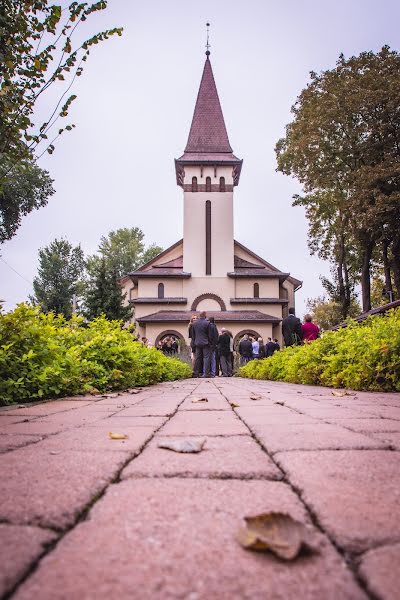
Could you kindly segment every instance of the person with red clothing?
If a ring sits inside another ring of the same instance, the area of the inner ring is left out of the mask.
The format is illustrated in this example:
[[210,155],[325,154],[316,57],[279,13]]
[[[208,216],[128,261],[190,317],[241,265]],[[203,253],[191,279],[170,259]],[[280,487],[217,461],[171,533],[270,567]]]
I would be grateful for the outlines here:
[[304,318],[305,322],[302,324],[301,329],[302,327],[303,342],[309,341],[308,342],[316,340],[319,336],[320,330],[316,324],[312,322],[312,318],[310,314],[306,314]]

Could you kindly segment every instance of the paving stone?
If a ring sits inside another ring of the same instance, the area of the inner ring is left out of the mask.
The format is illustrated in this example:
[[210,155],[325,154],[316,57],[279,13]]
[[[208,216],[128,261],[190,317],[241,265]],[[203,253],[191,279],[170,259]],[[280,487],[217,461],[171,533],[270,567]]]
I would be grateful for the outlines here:
[[67,423],[53,422],[47,420],[35,418],[26,422],[21,422],[5,426],[0,423],[0,434],[5,433],[11,434],[42,435],[49,435],[63,431],[71,428],[73,426]]
[[160,432],[163,435],[174,435],[176,436],[185,435],[199,436],[249,434],[247,428],[232,411],[200,411],[195,413],[192,411],[179,411],[171,420],[166,423]]
[[353,552],[360,552],[368,549],[373,545],[398,541],[400,534],[399,506],[400,502],[400,484],[399,453],[391,451],[379,450],[359,451],[346,451],[292,452],[276,454],[275,458],[280,466],[284,469],[291,483],[299,489],[306,504],[316,515],[319,522],[340,547]]
[[0,453],[4,452],[36,442],[41,440],[43,438],[40,436],[32,436],[20,434],[0,434]]
[[234,410],[249,427],[260,425],[279,424],[310,423],[308,424],[317,423],[317,420],[312,417],[292,411],[282,412],[266,411],[261,407],[244,407],[240,406]]
[[126,452],[89,452],[64,451],[58,454],[53,454],[48,450],[40,450],[35,444],[0,455],[0,469],[1,473],[0,488],[0,520],[6,520],[14,524],[31,524],[62,528],[72,524],[78,515],[88,504],[116,475],[127,459]]
[[202,403],[197,403],[191,402],[195,399],[203,396],[195,393],[190,396],[183,402],[179,408],[179,410],[189,411],[208,410],[231,410],[231,407],[228,401],[222,395],[218,394],[211,394],[203,395],[207,398],[208,402]]
[[358,432],[400,432],[400,422],[394,420],[379,418],[350,419],[336,418],[329,421]]
[[316,423],[294,423],[266,425],[251,425],[250,427],[256,437],[268,452],[275,452],[288,450],[347,449],[378,448],[389,447],[383,441],[376,440],[369,436],[354,432],[339,426],[318,422]]
[[[121,477],[140,476],[194,477],[205,478],[231,478],[252,479],[256,478],[273,479],[281,479],[282,475],[280,471],[252,437],[248,436],[214,437],[207,438],[203,451],[197,454],[185,454],[159,448],[157,443],[172,439],[157,435],[143,452],[124,469]],[[199,438],[184,438],[180,439],[199,439]]]
[[144,417],[134,416],[124,416],[119,413],[117,415],[102,419],[101,421],[97,421],[88,425],[90,427],[104,426],[112,430],[119,427],[139,427],[152,428],[154,431],[167,421],[167,417],[160,417],[148,416]]
[[400,554],[400,544],[390,545],[371,550],[362,557],[359,568],[360,575],[365,582],[368,590],[377,598],[381,598],[385,600],[398,600],[399,596],[399,576]]
[[392,431],[394,432],[385,433],[377,432],[378,433],[373,433],[373,437],[381,440],[388,443],[393,447],[397,449],[400,449],[400,432],[396,432]]
[[305,519],[303,507],[287,485],[277,482],[210,481],[182,480],[131,480],[112,486],[91,512],[89,520],[81,523],[61,540],[56,549],[42,561],[39,567],[15,595],[15,600],[30,600],[35,597],[56,600],[72,598],[104,600],[113,597],[123,600],[157,600],[186,599],[195,600],[234,598],[261,600],[272,592],[274,600],[298,600],[300,589],[302,600],[360,600],[366,598],[342,560],[324,537],[318,534],[319,553],[302,557],[288,564],[270,555],[249,552],[240,547],[234,537],[243,516],[270,510],[285,510],[298,519]]
[[377,406],[363,407],[359,407],[360,412],[371,415],[375,414],[377,416],[395,420],[400,420],[400,407],[387,406],[383,406],[375,405]]
[[45,546],[53,541],[57,536],[51,531],[28,526],[17,526],[5,524],[0,524],[0,597],[2,597],[14,587],[25,574],[33,561],[39,557],[43,551]]
[[19,416],[4,414],[0,414],[0,427],[6,427],[11,424],[16,423],[25,422],[32,419],[25,416]]
[[175,412],[176,408],[165,408],[161,406],[159,407],[149,407],[141,405],[137,405],[127,408],[123,408],[118,414],[118,416],[125,417],[135,417],[160,416],[158,417],[167,416],[171,416]]
[[371,415],[363,411],[354,409],[336,406],[327,407],[305,408],[299,408],[299,411],[304,413],[310,416],[320,419],[345,418],[371,418]]
[[[78,428],[49,437],[42,441],[38,447],[41,450],[58,451],[63,452],[64,450],[87,451],[98,451],[127,452],[132,456],[138,453],[147,441],[152,437],[153,433],[152,428],[142,427],[134,427],[124,426],[117,430],[114,430],[102,425],[94,427]],[[128,435],[128,439],[118,440],[110,439],[109,434],[110,431]]]
[[88,406],[92,403],[85,401],[77,401],[55,400],[44,403],[13,410],[7,411],[8,415],[22,416],[26,417],[33,416],[44,416],[61,412],[67,411],[71,409],[75,410],[81,407]]

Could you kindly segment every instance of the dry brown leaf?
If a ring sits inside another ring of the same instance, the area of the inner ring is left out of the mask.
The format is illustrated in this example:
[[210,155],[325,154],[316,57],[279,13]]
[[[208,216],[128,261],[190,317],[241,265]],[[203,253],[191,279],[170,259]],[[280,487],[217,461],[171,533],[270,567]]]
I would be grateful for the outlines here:
[[122,434],[118,433],[109,432],[109,438],[115,440],[120,440],[127,439],[130,437],[126,434]]
[[240,406],[240,405],[234,402],[230,402],[231,407],[235,408]]
[[258,395],[251,395],[250,398],[252,400],[261,400],[262,398],[262,396]]
[[184,439],[182,440],[175,440],[160,442],[158,445],[159,448],[167,449],[182,453],[196,453],[201,452],[207,439],[194,440],[190,439]]
[[126,390],[129,392],[127,393],[133,394],[137,394],[141,392],[143,390],[135,388],[133,389]]
[[207,401],[209,400],[205,397],[195,397],[190,401],[193,403],[209,402]]
[[308,528],[302,523],[294,519],[288,514],[277,512],[269,512],[250,517],[245,517],[246,526],[240,530],[237,535],[237,539],[244,548],[256,551],[271,551],[279,557],[285,560],[292,560],[296,558],[303,546],[310,548],[312,547],[312,534]]

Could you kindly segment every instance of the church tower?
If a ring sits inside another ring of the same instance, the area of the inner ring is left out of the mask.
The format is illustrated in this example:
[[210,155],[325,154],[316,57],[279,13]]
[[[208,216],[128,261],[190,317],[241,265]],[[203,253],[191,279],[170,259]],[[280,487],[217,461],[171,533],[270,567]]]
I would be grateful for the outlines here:
[[187,144],[183,155],[175,161],[177,180],[177,184],[183,188],[184,194],[183,268],[184,272],[191,273],[192,277],[219,278],[234,270],[233,194],[233,189],[239,182],[242,161],[234,156],[229,141],[210,61],[210,53],[207,49],[205,63]]

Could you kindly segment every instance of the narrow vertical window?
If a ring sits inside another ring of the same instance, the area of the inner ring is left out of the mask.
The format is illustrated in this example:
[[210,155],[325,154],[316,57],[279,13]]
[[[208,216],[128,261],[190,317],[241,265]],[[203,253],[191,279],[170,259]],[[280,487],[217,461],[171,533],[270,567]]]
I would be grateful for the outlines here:
[[197,177],[192,177],[192,192],[197,192],[198,190],[198,186]]
[[211,177],[206,177],[206,192],[211,192]]
[[206,224],[206,228],[205,232],[206,238],[206,275],[211,275],[211,201],[207,200],[205,204],[206,214],[205,213]]
[[163,299],[164,297],[164,285],[163,283],[159,283],[158,286],[158,297],[159,299]]
[[254,282],[253,291],[254,298],[259,298],[259,284]]
[[226,191],[225,184],[225,179],[224,177],[220,177],[219,190],[220,192],[224,192]]

